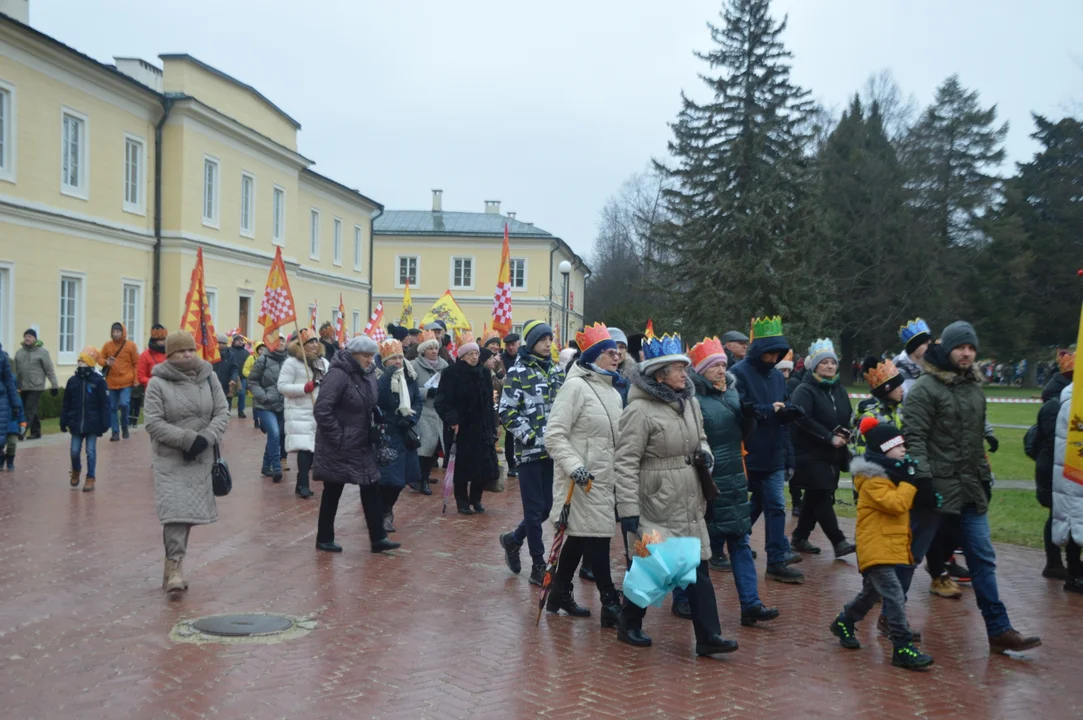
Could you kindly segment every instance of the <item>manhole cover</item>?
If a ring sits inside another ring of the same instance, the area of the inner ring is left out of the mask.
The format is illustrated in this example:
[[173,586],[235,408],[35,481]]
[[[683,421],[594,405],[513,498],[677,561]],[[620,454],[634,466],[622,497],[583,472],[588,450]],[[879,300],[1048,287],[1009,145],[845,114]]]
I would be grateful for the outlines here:
[[260,614],[233,614],[205,617],[191,624],[195,630],[212,635],[230,637],[240,637],[281,633],[290,629],[294,624],[291,619],[283,616]]

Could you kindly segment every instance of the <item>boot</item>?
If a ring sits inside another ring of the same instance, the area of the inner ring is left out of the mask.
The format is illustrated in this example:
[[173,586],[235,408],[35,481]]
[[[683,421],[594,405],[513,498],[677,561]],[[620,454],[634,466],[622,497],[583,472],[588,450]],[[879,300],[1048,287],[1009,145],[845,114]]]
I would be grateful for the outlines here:
[[95,478],[88,476],[84,484],[82,491],[85,493],[94,491],[95,487]]
[[381,553],[386,551],[398,549],[401,545],[401,543],[393,542],[385,538],[372,544],[371,549],[371,553]]
[[1018,631],[1011,629],[998,635],[989,637],[990,650],[991,652],[1003,654],[1009,651],[1016,652],[1021,652],[1041,646],[1042,642],[1038,636],[1023,637]]
[[732,572],[732,566],[731,562],[727,557],[724,552],[720,552],[711,557],[708,563],[710,569],[723,572]]
[[738,642],[734,640],[727,640],[717,633],[708,637],[704,643],[697,642],[696,647],[696,652],[698,656],[707,657],[735,652],[738,648]]
[[272,479],[272,483],[280,483],[284,473],[280,470],[278,470],[273,472]]
[[12,454],[6,454],[6,466],[8,471],[14,471],[14,462],[15,456],[12,452]]
[[778,618],[780,613],[777,608],[767,608],[761,604],[751,610],[742,610],[740,624],[747,627],[753,626],[758,622],[765,622]]
[[522,568],[520,554],[521,544],[515,542],[512,533],[505,533],[500,536],[499,540],[505,554],[505,561],[510,571],[517,575],[520,573]]
[[601,628],[606,629],[614,628],[619,625],[620,611],[619,596],[614,588],[601,594],[602,609],[601,610]]
[[307,499],[313,496],[315,494],[311,490],[307,481],[305,482],[298,480],[295,487],[295,494],[303,499]]
[[481,503],[481,502],[477,502],[472,505],[475,514],[483,514],[487,511]]
[[315,548],[325,552],[338,553],[342,552],[342,547],[333,541],[329,541],[327,542],[316,542]]
[[529,579],[530,583],[539,587],[543,586],[544,579],[546,571],[546,565],[543,563],[533,563]]
[[1068,580],[1068,576],[1067,571],[1063,565],[1053,565],[1047,564],[1042,571],[1042,577],[1047,579]]
[[766,570],[765,577],[780,582],[792,584],[801,584],[804,580],[804,576],[801,572],[790,567],[782,563],[768,565]]
[[171,599],[177,599],[181,593],[188,588],[183,578],[181,570],[181,562],[167,559],[165,572],[166,578],[164,587],[165,591],[169,594]]
[[127,426],[123,426],[122,431],[122,438],[125,439],[129,439],[130,437],[129,427]]
[[[781,564],[786,565],[792,565],[801,563],[803,560],[803,556],[798,553],[792,552],[788,552],[784,557]],[[756,557],[755,552],[753,554],[754,560]]]
[[620,612],[618,616],[618,630],[617,637],[619,641],[638,647],[650,647],[652,643],[651,638],[644,633],[641,628],[629,628],[627,624],[627,619],[624,613]]
[[855,543],[844,540],[834,545],[834,550],[835,558],[838,559],[846,556],[855,553],[857,549]]
[[560,610],[564,610],[571,617],[590,617],[591,613],[589,609],[579,606],[575,601],[573,595],[573,587],[571,583],[564,584],[554,580],[553,586],[546,602],[546,609],[549,613],[558,614]]
[[692,620],[692,613],[689,602],[685,599],[680,601],[674,600],[671,607],[671,613],[678,618],[685,620]]
[[860,649],[860,643],[856,636],[856,632],[854,623],[847,619],[844,613],[840,613],[831,624],[830,629],[833,635],[839,638],[841,646],[848,649]]
[[[885,616],[881,615],[877,621],[877,628],[880,633],[886,636],[890,634],[888,624]],[[910,627],[909,630],[912,636],[912,642],[920,642],[922,638],[921,632]]]
[[904,646],[894,648],[892,654],[892,666],[913,670],[917,670],[926,668],[932,665],[934,661],[931,656],[920,651],[911,643]]
[[70,472],[70,485],[72,488],[76,488],[80,485],[80,480],[81,470],[77,469],[72,469]]
[[812,554],[821,554],[821,549],[813,545],[806,539],[799,539],[795,538],[791,540],[791,545],[792,549],[800,552]]
[[393,513],[388,512],[384,514],[383,519],[383,528],[386,533],[393,533],[396,531],[393,522]]
[[110,438],[110,442],[118,442],[120,441],[120,437],[119,432],[113,432]]
[[288,461],[288,457],[283,457],[280,461],[280,465],[283,472],[288,472],[290,469]]
[[1083,594],[1083,577],[1076,577],[1066,580],[1063,587],[1065,591],[1079,594]]
[[475,512],[468,503],[461,503],[457,505],[457,510],[459,514],[467,515],[471,515],[475,514]]
[[932,594],[942,597],[952,599],[960,598],[962,594],[961,590],[957,584],[953,581],[949,575],[945,574],[932,580],[929,591]]
[[429,485],[429,482],[427,478],[423,478],[419,483],[418,487],[418,491],[422,494],[430,497],[433,493]]

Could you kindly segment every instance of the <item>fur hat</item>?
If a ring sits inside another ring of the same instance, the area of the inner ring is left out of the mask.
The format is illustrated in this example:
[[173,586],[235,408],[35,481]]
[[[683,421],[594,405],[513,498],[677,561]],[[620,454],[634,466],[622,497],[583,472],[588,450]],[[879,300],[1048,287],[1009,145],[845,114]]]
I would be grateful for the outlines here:
[[78,360],[84,363],[89,367],[93,367],[97,366],[100,359],[100,353],[97,348],[91,346],[87,346],[78,354]]
[[300,341],[302,345],[306,344],[310,341],[315,340],[319,341],[319,337],[316,332],[310,328],[303,328],[300,332]]
[[156,324],[152,326],[150,336],[151,340],[165,340],[168,334],[168,332],[166,328],[160,324]]
[[374,355],[379,352],[379,347],[376,341],[367,335],[363,334],[350,339],[347,343],[345,349],[352,354],[369,354]]
[[167,357],[178,351],[185,350],[196,350],[196,343],[191,333],[186,331],[178,331],[168,335],[165,341],[165,352]]

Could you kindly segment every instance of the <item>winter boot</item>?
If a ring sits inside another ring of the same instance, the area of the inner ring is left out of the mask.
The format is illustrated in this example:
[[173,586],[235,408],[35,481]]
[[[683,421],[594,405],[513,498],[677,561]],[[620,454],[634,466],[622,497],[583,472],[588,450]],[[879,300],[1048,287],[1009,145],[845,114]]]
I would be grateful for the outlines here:
[[80,480],[81,470],[75,469],[70,470],[70,485],[72,488],[76,488],[80,485]]
[[515,542],[512,533],[504,533],[498,538],[505,554],[505,561],[510,571],[517,575],[520,573],[522,568],[520,554],[521,544]]
[[619,625],[620,611],[619,596],[614,588],[601,594],[601,601],[602,605],[601,614],[601,627],[604,629],[614,628]]
[[427,478],[423,478],[419,483],[418,487],[418,491],[422,494],[430,497],[433,493],[429,485],[429,481]]
[[169,594],[170,599],[178,599],[180,595],[188,588],[183,578],[180,561],[166,559],[165,579],[164,590]]
[[757,622],[765,622],[778,618],[780,613],[777,608],[767,608],[761,604],[756,607],[748,610],[742,610],[740,622],[742,626],[750,627],[756,625]]
[[119,442],[120,440],[120,436],[119,432],[113,432],[110,438],[110,442]]
[[1065,591],[1079,594],[1083,594],[1083,577],[1074,577],[1065,581],[1063,588]]
[[804,577],[803,573],[790,567],[782,563],[768,565],[766,570],[765,577],[779,582],[793,584],[800,584],[804,582]]
[[723,572],[732,572],[732,563],[727,557],[724,552],[719,552],[711,557],[708,563],[710,569]]
[[793,550],[804,553],[813,554],[820,554],[822,550],[818,547],[813,545],[806,539],[799,539],[795,538],[791,540],[791,546]]
[[1047,564],[1042,571],[1042,578],[1061,580],[1068,580],[1068,574],[1066,569],[1063,564],[1057,565],[1053,565]]
[[315,494],[311,490],[307,481],[303,482],[298,480],[295,487],[295,494],[303,499],[307,499],[313,496]]
[[929,591],[932,594],[942,597],[952,599],[959,599],[962,595],[961,588],[953,581],[949,575],[945,573],[939,577],[932,580]]
[[1038,636],[1023,637],[1018,631],[1011,629],[1000,634],[989,638],[990,650],[995,653],[1020,652],[1041,646],[1042,642]]
[[546,565],[543,563],[533,563],[529,579],[530,583],[539,587],[542,587],[546,571]]
[[839,559],[856,552],[856,545],[848,541],[844,540],[834,545],[834,550],[835,558]]
[[558,581],[554,581],[546,603],[546,609],[549,613],[558,614],[560,610],[564,610],[571,617],[590,617],[591,613],[589,609],[578,605],[575,601],[573,595],[573,587],[571,583],[564,584]]
[[122,429],[122,438],[125,439],[129,439],[130,437],[129,427],[126,424]]
[[933,664],[933,658],[929,655],[922,652],[911,643],[906,645],[894,648],[892,654],[892,665],[896,667],[912,670],[918,670],[926,668]]
[[714,634],[701,643],[697,641],[696,648],[696,652],[698,656],[707,657],[735,652],[738,648],[738,642],[734,640],[726,640],[719,634]]
[[848,649],[860,649],[860,643],[856,636],[856,630],[853,622],[847,619],[844,613],[840,613],[831,624],[830,629],[833,635],[839,638],[841,646]]
[[94,491],[95,487],[95,478],[88,476],[85,481],[82,491],[85,493]]
[[618,630],[617,637],[619,641],[638,647],[650,647],[652,643],[651,638],[644,633],[641,628],[632,628],[628,626],[628,621],[626,615],[620,611],[618,618]]

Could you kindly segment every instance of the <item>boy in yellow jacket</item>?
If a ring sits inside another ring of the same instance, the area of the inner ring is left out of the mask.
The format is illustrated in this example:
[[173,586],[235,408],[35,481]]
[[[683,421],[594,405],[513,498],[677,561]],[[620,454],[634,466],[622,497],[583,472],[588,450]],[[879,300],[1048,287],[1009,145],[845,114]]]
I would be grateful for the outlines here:
[[860,431],[868,445],[865,455],[854,460],[851,467],[858,496],[856,537],[859,568],[863,576],[863,589],[832,622],[830,629],[844,648],[859,649],[860,644],[856,637],[855,624],[863,619],[881,598],[893,647],[892,665],[908,669],[923,669],[933,664],[933,658],[917,649],[905,614],[905,594],[896,573],[896,565],[913,565],[909,514],[911,507],[938,507],[941,499],[932,490],[930,481],[915,478],[915,463],[908,455],[902,433],[895,426],[870,417],[861,422]]

